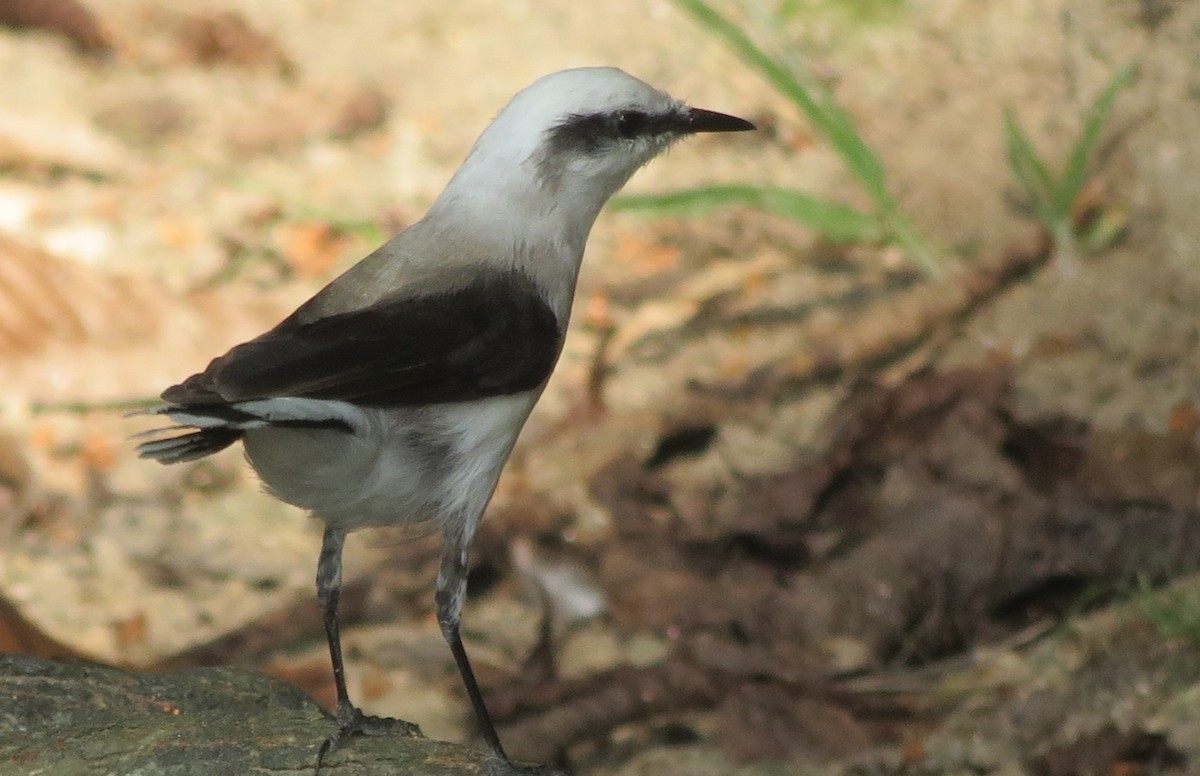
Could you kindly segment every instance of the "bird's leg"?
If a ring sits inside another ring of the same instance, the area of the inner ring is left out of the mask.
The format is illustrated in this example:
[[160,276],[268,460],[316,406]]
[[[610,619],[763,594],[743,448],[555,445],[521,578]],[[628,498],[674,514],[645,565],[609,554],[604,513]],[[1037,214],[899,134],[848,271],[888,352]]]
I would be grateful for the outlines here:
[[342,578],[342,554],[345,538],[345,532],[326,527],[319,557],[316,581],[318,603],[321,611],[331,658],[337,696],[337,716],[342,717],[344,709],[352,709],[345,679],[343,658],[341,649],[338,610]]
[[326,527],[318,563],[316,583],[318,602],[321,610],[331,658],[337,696],[337,708],[334,716],[339,728],[323,742],[318,753],[316,766],[319,771],[324,758],[333,752],[348,737],[355,734],[370,735],[400,734],[407,735],[420,734],[419,728],[414,724],[402,720],[365,715],[351,703],[346,685],[338,619],[338,607],[342,578],[342,553],[346,531]]
[[437,582],[436,602],[438,619],[444,637],[449,645],[475,714],[480,731],[492,755],[485,765],[485,776],[564,776],[561,772],[549,765],[518,765],[509,760],[502,746],[476,680],[460,636],[461,612],[466,593],[467,563],[470,539],[448,531],[444,538],[442,559]]
[[490,751],[501,760],[508,761],[484,701],[460,636],[461,612],[466,592],[469,540],[447,531],[443,545],[443,552],[437,581],[436,598],[437,616],[443,635],[449,646],[466,689],[482,735]]

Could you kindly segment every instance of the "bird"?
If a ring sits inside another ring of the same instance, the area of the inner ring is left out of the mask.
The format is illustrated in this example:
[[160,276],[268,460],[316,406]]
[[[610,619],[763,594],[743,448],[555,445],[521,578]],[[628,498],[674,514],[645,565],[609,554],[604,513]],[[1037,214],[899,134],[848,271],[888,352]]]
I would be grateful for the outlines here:
[[273,328],[213,359],[205,369],[160,393],[163,402],[135,413],[165,417],[171,424],[139,434],[138,456],[169,465],[197,460],[241,441],[246,458],[270,494],[315,515],[324,525],[315,583],[336,684],[336,730],[319,747],[317,765],[351,736],[416,730],[411,723],[366,715],[350,701],[344,674],[338,616],[343,547],[348,532],[377,526],[432,525],[442,536],[435,595],[437,620],[465,687],[482,738],[501,773],[524,773],[506,756],[459,635],[471,542],[517,437],[553,371],[566,333],[585,245],[601,208],[639,168],[677,141],[695,134],[754,130],[753,123],[735,116],[691,106],[615,67],[581,67],[550,73],[518,92],[485,128],[427,213],[325,286]]

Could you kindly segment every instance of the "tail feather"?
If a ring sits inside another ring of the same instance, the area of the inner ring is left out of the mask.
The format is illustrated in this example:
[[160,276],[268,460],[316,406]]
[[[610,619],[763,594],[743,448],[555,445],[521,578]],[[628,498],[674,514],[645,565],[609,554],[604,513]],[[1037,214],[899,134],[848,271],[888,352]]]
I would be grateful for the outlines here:
[[239,410],[236,405],[221,404],[201,405],[177,405],[165,404],[128,413],[128,416],[151,416],[166,415],[173,421],[182,426],[201,428],[223,427],[227,426],[231,427],[244,428],[264,425],[262,418],[255,414]]
[[[241,438],[244,431],[235,428],[220,427],[198,429],[173,436],[165,437],[140,443],[137,448],[138,457],[155,460],[164,464],[172,464],[193,461],[223,450]],[[138,436],[154,435],[167,432],[181,430],[181,426],[154,430]]]
[[138,456],[169,464],[192,461],[220,451],[242,438],[247,430],[272,426],[290,428],[324,428],[352,431],[363,426],[365,421],[360,411],[343,402],[284,397],[227,404],[207,404],[163,405],[128,413],[134,416],[165,416],[177,425],[136,434],[134,439],[148,439],[137,446]]

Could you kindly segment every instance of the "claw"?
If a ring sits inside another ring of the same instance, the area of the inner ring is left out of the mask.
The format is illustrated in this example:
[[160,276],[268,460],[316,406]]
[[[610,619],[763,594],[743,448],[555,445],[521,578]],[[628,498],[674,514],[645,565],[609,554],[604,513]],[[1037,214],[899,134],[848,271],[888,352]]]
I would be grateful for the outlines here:
[[418,725],[399,719],[366,715],[358,708],[346,702],[338,707],[333,719],[338,725],[337,730],[325,739],[318,752],[314,774],[318,776],[324,759],[335,752],[346,739],[354,735],[375,736],[393,735],[408,736],[423,736]]
[[484,772],[485,776],[566,776],[563,772],[550,765],[527,765],[517,764],[502,758],[494,756],[485,761]]

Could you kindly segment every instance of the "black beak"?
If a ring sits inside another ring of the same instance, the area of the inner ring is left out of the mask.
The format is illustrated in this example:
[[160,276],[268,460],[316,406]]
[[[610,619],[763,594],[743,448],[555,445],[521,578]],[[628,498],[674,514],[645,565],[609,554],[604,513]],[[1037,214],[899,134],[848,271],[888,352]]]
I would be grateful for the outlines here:
[[700,108],[688,108],[686,115],[686,122],[683,130],[688,133],[749,131],[757,129],[752,123],[741,118]]

